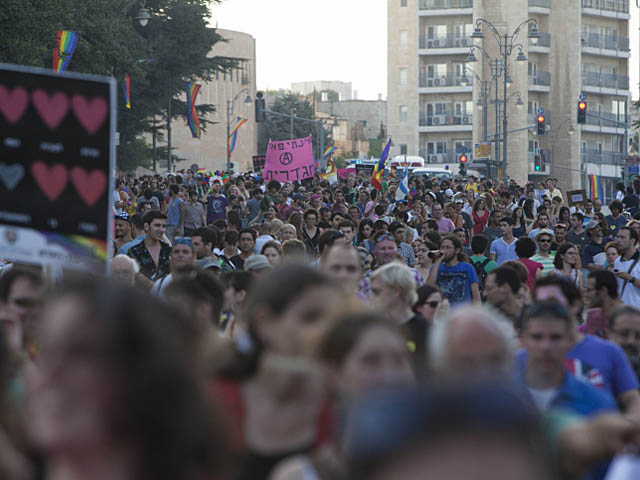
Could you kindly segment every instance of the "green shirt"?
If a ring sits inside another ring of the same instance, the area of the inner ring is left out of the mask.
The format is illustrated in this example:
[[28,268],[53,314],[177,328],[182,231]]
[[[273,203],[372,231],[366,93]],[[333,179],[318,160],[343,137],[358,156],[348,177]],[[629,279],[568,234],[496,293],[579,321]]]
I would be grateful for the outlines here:
[[537,262],[543,265],[542,275],[544,276],[551,272],[555,268],[554,263],[555,253],[551,252],[550,256],[547,258],[537,254],[531,257],[530,260]]
[[[484,268],[487,275],[491,273],[494,270],[498,268],[497,264],[494,260],[490,260],[486,265]],[[474,264],[481,264],[489,257],[487,257],[483,255],[474,255],[470,257],[470,259]]]

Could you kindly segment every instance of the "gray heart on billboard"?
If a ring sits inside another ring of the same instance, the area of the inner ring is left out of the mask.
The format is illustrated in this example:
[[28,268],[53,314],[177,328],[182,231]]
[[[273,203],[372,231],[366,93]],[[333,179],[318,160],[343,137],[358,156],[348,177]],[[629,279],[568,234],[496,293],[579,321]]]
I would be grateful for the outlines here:
[[24,176],[25,172],[24,167],[20,164],[14,164],[8,165],[0,162],[0,178],[8,190],[12,191],[21,180]]

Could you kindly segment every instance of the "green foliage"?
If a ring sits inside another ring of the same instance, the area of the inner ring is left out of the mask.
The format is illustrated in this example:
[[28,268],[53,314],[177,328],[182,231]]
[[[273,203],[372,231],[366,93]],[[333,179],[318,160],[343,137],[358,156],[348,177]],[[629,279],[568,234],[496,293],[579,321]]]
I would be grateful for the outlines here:
[[[206,26],[211,15],[210,5],[220,0],[146,0],[146,6],[153,17],[143,29],[135,19],[141,3],[136,0],[1,0],[0,17],[0,62],[29,65],[50,69],[56,33],[60,29],[75,30],[79,35],[79,42],[69,67],[70,71],[112,76],[118,80],[118,128],[121,146],[118,150],[118,166],[127,169],[146,161],[139,138],[142,134],[151,132],[153,115],[166,120],[171,99],[171,118],[182,118],[186,124],[186,81],[209,80],[217,72],[231,71],[237,64],[237,59],[208,56],[215,44],[224,40],[215,30]],[[131,110],[125,110],[122,85],[126,73],[131,76]],[[214,105],[197,105],[197,111],[204,131],[208,123],[201,117],[216,110]],[[139,61],[145,59],[155,59],[152,63]]]
[[323,101],[322,99],[323,95],[321,94],[326,93],[327,95],[327,100],[325,101],[332,102],[336,102],[340,101],[340,98],[339,93],[334,90],[328,89],[329,90],[317,91],[316,92],[316,101],[319,102]]
[[334,164],[336,167],[337,168],[342,169],[347,167],[347,164],[345,160],[346,159],[340,158],[334,160]]
[[384,144],[384,140],[377,138],[369,138],[369,147],[368,156],[375,158],[380,158]]
[[[314,145],[318,146],[318,128],[315,124],[304,121],[293,121],[293,127],[290,119],[267,114],[266,120],[263,124],[263,132],[258,141],[258,152],[266,152],[269,141],[276,141],[287,140],[291,138],[300,138],[311,136],[313,140]],[[310,102],[301,100],[297,94],[288,93],[277,95],[274,105],[269,109],[275,112],[290,115],[295,110],[294,116],[314,120],[313,106]],[[325,146],[329,144],[329,132],[323,128]]]

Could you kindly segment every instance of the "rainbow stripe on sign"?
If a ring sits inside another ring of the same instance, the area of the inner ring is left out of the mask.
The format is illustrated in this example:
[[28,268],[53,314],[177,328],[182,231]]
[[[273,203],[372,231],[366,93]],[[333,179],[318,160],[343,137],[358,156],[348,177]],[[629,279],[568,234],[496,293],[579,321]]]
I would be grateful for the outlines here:
[[56,44],[53,51],[53,70],[59,73],[64,71],[67,69],[78,43],[78,37],[77,32],[65,30],[58,30],[56,37]]
[[131,78],[129,74],[126,74],[125,77],[123,87],[124,92],[125,106],[127,109],[131,109],[130,92],[130,90]]
[[228,145],[229,155],[231,155],[235,148],[239,128],[247,122],[247,119],[242,118],[237,116],[237,122],[235,126],[231,132],[228,139]]
[[600,180],[600,176],[591,174],[589,176],[589,182],[591,189],[591,196],[592,200],[599,199],[603,199],[602,185]]
[[337,147],[333,146],[329,146],[325,151],[323,154],[322,159],[326,158],[334,153],[337,149]]
[[195,107],[196,99],[200,89],[201,85],[187,82],[187,116],[188,124],[192,134],[193,138],[201,139],[201,128],[199,120],[196,111]]

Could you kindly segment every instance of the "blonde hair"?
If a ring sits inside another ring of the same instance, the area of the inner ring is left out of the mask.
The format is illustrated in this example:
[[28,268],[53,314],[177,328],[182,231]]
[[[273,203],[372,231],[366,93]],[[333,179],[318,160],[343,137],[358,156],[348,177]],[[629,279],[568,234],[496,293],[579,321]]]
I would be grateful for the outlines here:
[[402,263],[394,261],[379,268],[372,273],[371,280],[377,278],[391,288],[398,288],[401,292],[403,298],[408,305],[412,306],[417,302],[418,298],[417,291],[417,286],[411,269]]

